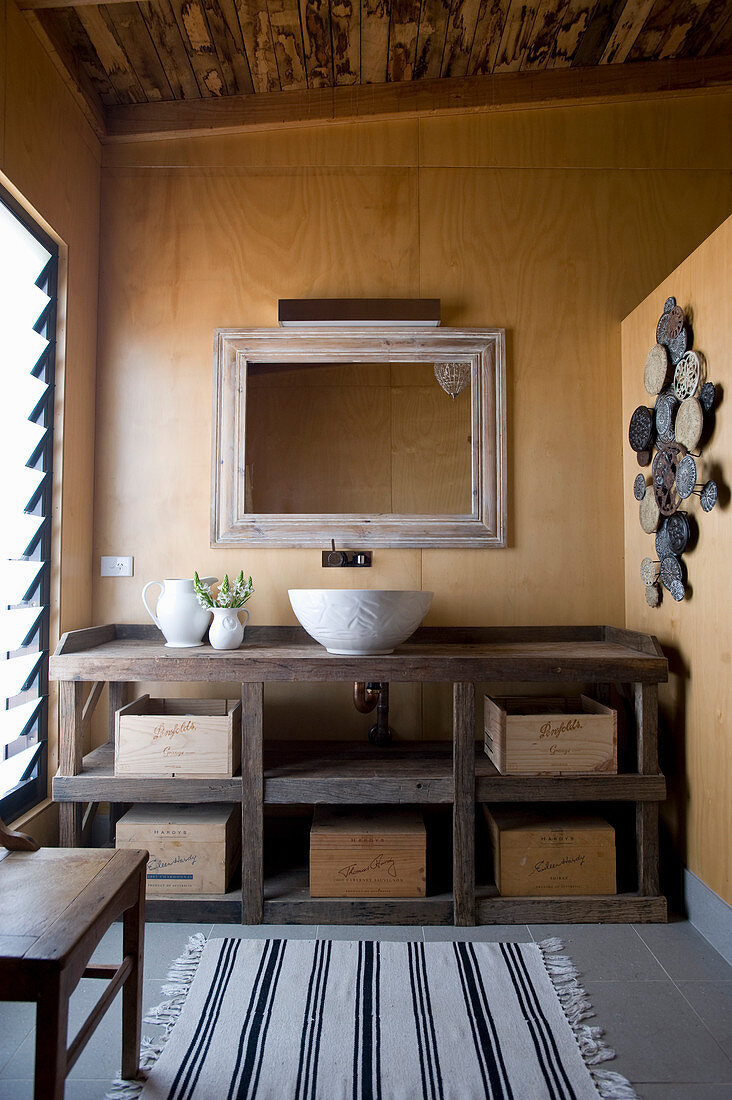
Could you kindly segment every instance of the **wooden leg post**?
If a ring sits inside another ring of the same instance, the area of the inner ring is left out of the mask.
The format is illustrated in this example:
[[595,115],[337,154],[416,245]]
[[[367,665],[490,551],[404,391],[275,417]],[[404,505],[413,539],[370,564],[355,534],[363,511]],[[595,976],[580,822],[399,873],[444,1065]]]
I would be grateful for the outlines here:
[[453,775],[454,789],[453,820],[453,875],[454,921],[455,925],[475,925],[475,689],[473,683],[454,683],[453,688]]
[[122,1053],[121,1074],[122,1078],[135,1078],[139,1070],[139,1062],[142,1010],[145,903],[146,870],[143,866],[139,878],[138,901],[123,913],[123,958],[131,957],[132,969],[123,986],[122,1025]]
[[54,975],[50,974],[45,978],[37,999],[34,1086],[34,1100],[63,1100],[64,1096],[67,1054],[68,996],[64,988],[65,976],[59,972]]
[[[659,859],[659,831],[658,827],[659,807],[658,802],[638,802],[636,806],[636,844],[638,879],[638,891],[643,896],[657,896],[660,890],[658,869]],[[637,766],[639,774],[657,774],[658,767],[658,684],[635,683],[634,689],[637,747]]]
[[[116,712],[124,705],[127,685],[125,682],[109,681],[109,741],[114,747],[116,731]],[[116,825],[123,811],[123,803],[109,803],[109,841],[114,846],[116,838]]]
[[263,751],[263,683],[242,684],[242,919],[242,924],[260,924],[263,918]]
[[658,770],[658,740],[657,736],[658,720],[658,684],[636,683],[634,688],[637,746],[637,769],[639,774],[656,774]]
[[658,896],[660,891],[659,876],[659,804],[655,802],[638,802],[636,806],[636,839],[638,878],[638,890],[641,896]]
[[[59,773],[63,775],[78,775],[82,769],[82,723],[84,683],[76,681],[60,681],[59,686]],[[59,839],[61,847],[75,847],[81,845],[82,818],[83,804],[64,802],[59,805]]]

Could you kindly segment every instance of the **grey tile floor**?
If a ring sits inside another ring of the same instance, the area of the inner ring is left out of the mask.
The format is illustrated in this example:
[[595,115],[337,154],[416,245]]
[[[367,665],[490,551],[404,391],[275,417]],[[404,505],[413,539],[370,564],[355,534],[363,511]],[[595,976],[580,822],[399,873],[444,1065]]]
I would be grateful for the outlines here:
[[[616,1060],[606,1064],[631,1079],[643,1100],[732,1100],[732,969],[687,921],[662,925],[487,926],[480,929],[328,926],[263,926],[148,924],[146,930],[144,1001],[147,1008],[159,1002],[168,966],[182,951],[190,934],[200,931],[213,936],[423,939],[460,939],[532,941],[560,935],[598,1014],[596,1022],[605,1028],[607,1041],[618,1051]],[[33,1005],[0,1003],[0,1100],[27,1100],[32,1097],[35,1011]],[[66,1089],[67,1100],[101,1100],[119,1068],[121,1012],[119,996],[70,1074]],[[74,1034],[98,994],[98,983],[83,979],[72,999],[70,1030]],[[121,925],[112,926],[96,952],[96,960],[119,960],[121,948]],[[144,1034],[153,1035],[156,1027],[143,1024]]]

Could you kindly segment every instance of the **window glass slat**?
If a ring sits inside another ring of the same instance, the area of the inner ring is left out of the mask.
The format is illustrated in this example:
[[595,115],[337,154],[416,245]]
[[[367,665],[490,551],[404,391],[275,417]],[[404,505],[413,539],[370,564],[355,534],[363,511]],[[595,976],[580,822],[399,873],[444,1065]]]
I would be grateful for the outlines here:
[[[8,514],[7,526],[0,529],[0,555],[4,558],[21,558],[27,553],[28,549],[44,520],[43,516],[20,513],[14,515]],[[3,602],[6,602],[3,596]],[[2,645],[0,641],[0,650]]]
[[38,756],[42,746],[37,743],[24,749],[5,760],[0,760],[0,798],[7,793],[17,787],[33,764]]
[[43,561],[0,560],[0,590],[7,605],[13,606],[21,603],[36,580],[43,566]]
[[43,700],[38,698],[0,712],[0,746],[9,745],[21,737],[34,718]]
[[2,273],[0,277],[0,323],[4,328],[25,329],[32,329],[50,301],[49,295],[35,284],[35,278],[23,284]]
[[34,627],[44,609],[40,607],[32,607],[28,608],[17,608],[10,610],[0,610],[0,652],[11,652],[19,649],[23,646],[25,639]]
[[0,660],[0,701],[11,699],[23,690],[25,684],[32,675],[43,655],[41,651],[24,655]]

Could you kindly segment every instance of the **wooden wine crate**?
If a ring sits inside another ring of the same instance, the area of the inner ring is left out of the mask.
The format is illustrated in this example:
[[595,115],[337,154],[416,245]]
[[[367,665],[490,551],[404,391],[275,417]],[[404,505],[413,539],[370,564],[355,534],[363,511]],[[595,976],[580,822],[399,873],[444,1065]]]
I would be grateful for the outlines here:
[[115,726],[115,774],[172,778],[179,777],[231,777],[240,769],[241,753],[241,702],[237,700],[207,699],[157,699],[145,694],[117,711]]
[[485,695],[485,752],[501,774],[556,775],[597,772],[611,774],[617,773],[617,712],[583,694],[578,699],[517,697],[494,699]]
[[356,810],[346,807],[328,807],[316,806],[310,836],[310,892],[312,897],[424,897],[426,889],[426,832],[421,812],[410,808],[363,808]]
[[490,834],[496,885],[502,896],[610,895],[616,893],[616,864],[615,835],[613,827],[600,817],[572,815],[544,807],[534,810],[508,804],[502,807],[483,807]]
[[239,806],[212,803],[195,805],[161,804],[136,804],[118,820],[116,828],[116,848],[147,849],[149,853],[146,876],[146,891],[148,896],[226,893],[233,870],[237,866],[241,849],[241,815]]

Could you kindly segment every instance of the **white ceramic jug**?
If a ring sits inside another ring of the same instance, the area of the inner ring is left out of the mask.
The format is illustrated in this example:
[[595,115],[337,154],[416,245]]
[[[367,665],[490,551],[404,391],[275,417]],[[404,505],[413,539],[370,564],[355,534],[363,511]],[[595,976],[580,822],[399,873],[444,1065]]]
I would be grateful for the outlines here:
[[[142,600],[149,614],[166,638],[166,646],[172,648],[186,648],[200,645],[211,620],[211,611],[200,605],[195,593],[192,579],[167,579],[163,581],[152,581],[145,585],[142,591]],[[162,589],[154,612],[147,601],[147,590],[156,584]],[[202,579],[204,584],[209,585],[216,582],[219,578],[207,577]]]
[[[209,640],[213,648],[222,650],[239,648],[243,639],[244,629],[249,617],[249,609],[239,608],[213,608],[213,621],[209,630]],[[247,617],[243,625],[239,618],[242,611]]]

